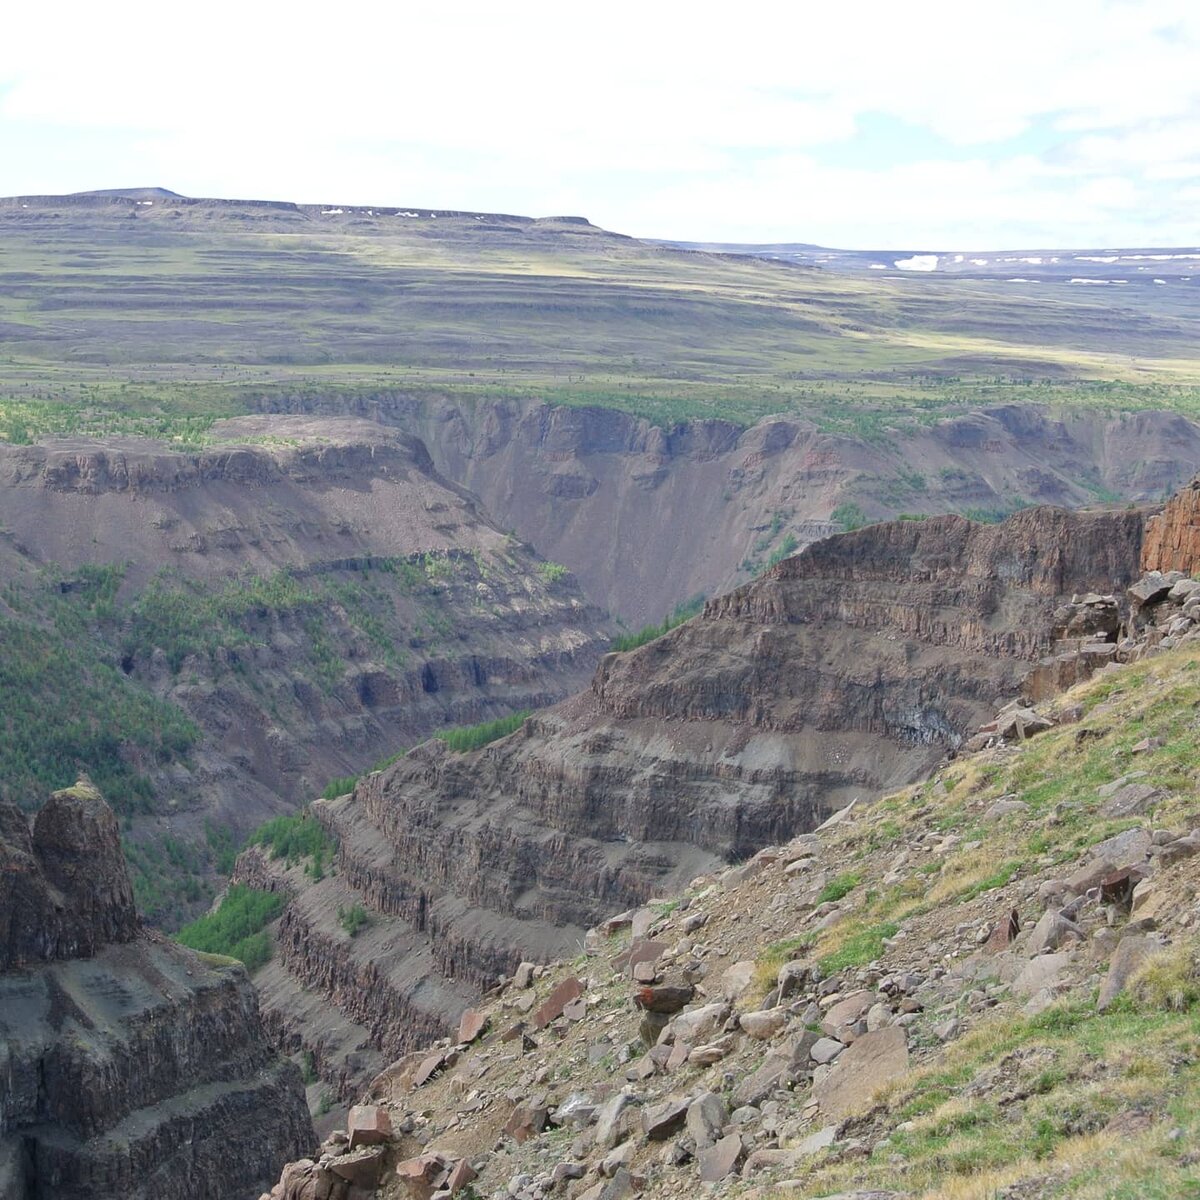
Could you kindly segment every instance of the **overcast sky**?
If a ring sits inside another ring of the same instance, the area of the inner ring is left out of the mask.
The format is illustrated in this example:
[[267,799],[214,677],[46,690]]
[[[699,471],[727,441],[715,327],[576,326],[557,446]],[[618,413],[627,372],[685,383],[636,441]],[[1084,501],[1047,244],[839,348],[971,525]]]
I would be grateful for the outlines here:
[[867,3],[597,3],[326,3],[319,6],[214,0],[198,6],[28,2],[6,8],[0,45],[0,195],[156,185],[195,195],[581,215],[609,228],[641,236],[699,240],[804,241],[838,246],[947,249],[1200,244],[1200,3],[1194,0]]

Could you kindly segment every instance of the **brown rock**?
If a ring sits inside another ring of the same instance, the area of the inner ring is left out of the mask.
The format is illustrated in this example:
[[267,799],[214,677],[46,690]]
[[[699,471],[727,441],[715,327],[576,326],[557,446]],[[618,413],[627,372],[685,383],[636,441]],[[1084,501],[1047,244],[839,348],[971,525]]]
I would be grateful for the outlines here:
[[837,1118],[845,1117],[865,1105],[878,1088],[905,1073],[908,1068],[908,1052],[905,1030],[898,1026],[888,1026],[857,1038],[838,1058],[826,1076],[813,1086],[813,1097],[825,1115]]
[[984,945],[984,952],[991,954],[998,953],[1007,947],[1014,940],[1021,930],[1021,925],[1018,910],[1013,908],[1007,916],[996,923]]
[[643,987],[637,990],[634,996],[634,1004],[643,1011],[664,1014],[674,1014],[683,1009],[695,997],[695,988],[689,985],[679,986],[662,985]]
[[548,1110],[543,1107],[530,1107],[520,1104],[514,1110],[502,1130],[513,1137],[517,1143],[521,1144],[545,1130],[548,1122]]
[[386,1109],[375,1105],[360,1105],[351,1107],[348,1117],[347,1130],[349,1137],[349,1147],[353,1149],[359,1146],[380,1144],[389,1141],[393,1133],[390,1115]]
[[412,1088],[419,1088],[429,1081],[433,1076],[445,1063],[445,1056],[440,1053],[435,1053],[426,1057],[418,1066],[412,1078]]
[[385,1152],[383,1146],[368,1146],[330,1159],[323,1165],[331,1172],[356,1187],[372,1190],[378,1186],[382,1173]]
[[632,970],[639,963],[656,963],[668,947],[664,943],[648,939],[640,939],[631,942],[630,946],[612,959],[613,970],[619,973]]
[[425,1154],[398,1163],[395,1169],[397,1175],[413,1200],[429,1200],[445,1170],[445,1164],[441,1156],[434,1154]]
[[477,1178],[477,1173],[466,1159],[461,1159],[453,1167],[446,1181],[446,1187],[452,1195],[461,1190]]
[[458,1032],[458,1043],[468,1044],[476,1040],[484,1030],[489,1022],[485,1014],[477,1010],[468,1008],[461,1016]]
[[584,989],[581,981],[574,977],[569,977],[558,984],[533,1016],[534,1028],[541,1029],[560,1016],[566,1005],[583,994]]

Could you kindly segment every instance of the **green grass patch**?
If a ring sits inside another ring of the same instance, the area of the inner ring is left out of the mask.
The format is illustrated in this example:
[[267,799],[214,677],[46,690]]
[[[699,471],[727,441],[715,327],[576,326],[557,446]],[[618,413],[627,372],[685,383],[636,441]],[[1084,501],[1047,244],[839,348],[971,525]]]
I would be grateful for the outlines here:
[[833,902],[838,902],[858,886],[861,881],[861,874],[851,872],[840,875],[823,887],[816,899],[816,905]]
[[884,951],[884,940],[894,936],[900,927],[892,923],[882,923],[854,933],[836,949],[818,961],[824,975],[828,975],[848,968],[862,966],[880,958]]

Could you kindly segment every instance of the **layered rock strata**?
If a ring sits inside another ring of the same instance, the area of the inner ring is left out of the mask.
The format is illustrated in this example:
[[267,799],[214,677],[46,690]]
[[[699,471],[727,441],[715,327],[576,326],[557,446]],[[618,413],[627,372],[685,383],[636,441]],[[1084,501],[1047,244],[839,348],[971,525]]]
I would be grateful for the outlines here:
[[744,428],[723,420],[694,420],[663,428],[626,413],[506,398],[468,404],[449,396],[381,392],[371,397],[309,397],[270,401],[274,406],[329,413],[351,410],[419,435],[442,473],[476,492],[491,515],[576,572],[589,597],[636,625],[659,620],[677,603],[698,593],[714,596],[739,585],[791,536],[800,547],[840,529],[828,519],[841,505],[858,506],[869,520],[909,513],[1005,511],[1020,503],[1080,508],[1104,494],[1140,502],[1154,502],[1188,478],[1200,459],[1200,425],[1165,411],[1130,414],[1058,413],[1033,405],[995,405],[872,439],[834,432],[800,416],[779,415]]
[[[701,616],[636,651],[604,658],[588,691],[530,718],[516,734],[477,753],[459,755],[431,742],[386,771],[367,776],[350,795],[314,805],[318,818],[338,840],[337,874],[314,885],[256,853],[242,858],[240,873],[294,894],[279,927],[279,952],[263,997],[270,1023],[287,1047],[311,1046],[331,1077],[344,1086],[439,1028],[448,1033],[470,999],[525,958],[554,959],[577,953],[586,929],[606,914],[675,890],[696,875],[810,828],[847,803],[918,778],[992,713],[996,698],[1017,694],[1032,667],[1052,647],[1057,609],[1075,592],[1129,582],[1137,574],[1143,525],[1141,513],[1081,514],[1036,509],[990,527],[952,517],[881,525],[815,544],[755,582],[708,604]],[[353,901],[372,915],[369,931],[352,938],[335,919]],[[318,1030],[305,1029],[314,991],[330,1002]]]
[[[44,445],[0,447],[0,621],[29,638],[52,603],[62,607],[107,669],[122,671],[122,682],[177,706],[201,732],[195,751],[171,761],[142,761],[156,812],[134,818],[134,839],[172,837],[202,842],[210,823],[240,835],[324,789],[330,779],[350,775],[446,726],[467,725],[555,702],[586,686],[611,632],[603,614],[584,599],[574,579],[489,521],[470,495],[438,474],[418,439],[363,421],[278,418],[226,422],[212,447],[187,451],[140,439],[62,440]],[[113,599],[98,603],[97,568],[120,577]]]
[[282,1163],[309,1148],[313,1138],[298,1071],[275,1056],[263,1033],[254,991],[239,964],[196,954],[140,927],[121,850],[116,817],[94,789],[85,782],[51,797],[31,825],[14,806],[0,804],[0,1194],[7,1200],[228,1200],[251,1195],[276,1176]]

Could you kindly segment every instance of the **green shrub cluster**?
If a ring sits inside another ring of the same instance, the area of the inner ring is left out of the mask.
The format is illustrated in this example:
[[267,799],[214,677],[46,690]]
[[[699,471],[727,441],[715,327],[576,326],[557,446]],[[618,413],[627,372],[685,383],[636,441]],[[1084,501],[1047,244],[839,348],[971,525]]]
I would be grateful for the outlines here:
[[305,859],[309,860],[308,870],[315,880],[324,877],[326,865],[335,852],[337,846],[320,823],[306,809],[297,814],[273,818],[258,828],[248,839],[247,845],[259,845],[267,848],[272,858],[284,858],[288,866],[293,866]]
[[545,583],[551,584],[558,581],[568,574],[568,568],[561,564],[549,561],[545,561],[538,564],[537,570]]
[[765,570],[771,569],[784,559],[791,556],[797,551],[799,543],[793,533],[788,533],[775,551],[768,558]]
[[369,924],[369,917],[362,904],[356,903],[348,908],[338,907],[338,918],[339,922],[348,935],[353,938],[365,927]]
[[867,524],[867,518],[861,506],[855,502],[843,502],[835,507],[830,514],[830,520],[841,527],[843,532],[853,531]]
[[530,714],[530,710],[523,710],[511,715],[475,725],[459,727],[435,733],[436,737],[446,742],[450,749],[459,752],[464,752],[477,749],[508,735],[516,731]]
[[619,652],[633,650],[654,640],[695,616],[702,610],[705,599],[704,594],[699,594],[677,606],[661,623],[649,625],[634,633],[617,637],[611,642],[611,650]]
[[278,916],[284,905],[284,898],[277,893],[256,890],[243,885],[235,885],[230,887],[217,910],[183,927],[176,936],[176,941],[195,950],[228,956],[242,961],[250,972],[268,962],[273,947],[266,926]]

